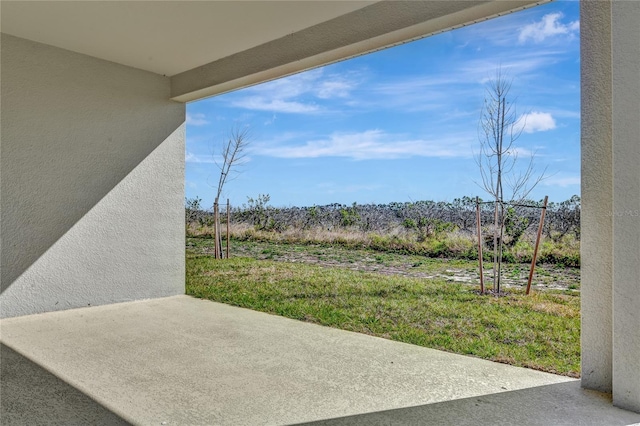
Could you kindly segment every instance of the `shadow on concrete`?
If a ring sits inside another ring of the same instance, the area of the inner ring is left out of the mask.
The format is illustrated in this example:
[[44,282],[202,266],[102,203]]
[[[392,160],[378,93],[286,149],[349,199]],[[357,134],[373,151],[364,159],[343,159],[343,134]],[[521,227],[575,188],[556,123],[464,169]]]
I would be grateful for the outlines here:
[[458,426],[499,425],[525,425],[529,426],[568,425],[587,425],[600,426],[631,425],[640,423],[640,415],[611,406],[611,396],[597,392],[581,389],[579,381],[575,381],[487,395],[419,406],[344,417],[299,424],[299,425],[332,426],[348,425],[353,426],[377,426],[381,425],[420,426],[436,425],[441,426],[454,425]]
[[131,424],[79,390],[70,385],[7,346],[0,343],[0,423],[5,426],[14,425],[129,425]]

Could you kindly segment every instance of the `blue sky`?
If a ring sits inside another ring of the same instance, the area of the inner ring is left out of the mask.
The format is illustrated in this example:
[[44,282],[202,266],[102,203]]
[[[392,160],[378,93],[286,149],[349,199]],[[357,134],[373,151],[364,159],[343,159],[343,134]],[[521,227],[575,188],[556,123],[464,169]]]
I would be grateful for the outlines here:
[[531,193],[531,198],[540,199],[549,194],[551,201],[562,201],[580,192],[579,6],[577,1],[559,1],[273,81],[187,104],[186,172],[185,180],[186,196],[202,198],[204,207],[211,207],[219,174],[215,163],[220,146],[234,126],[247,127],[252,135],[245,164],[239,167],[237,176],[227,184],[223,197],[238,207],[259,194],[269,194],[273,206],[306,206],[336,203],[381,203],[425,200],[448,201],[466,195],[490,198],[477,184],[481,176],[473,156],[479,152],[478,125],[487,82],[494,77],[499,67],[513,79],[510,94],[525,129],[516,143],[522,165],[533,153],[538,172],[546,168],[548,177]]

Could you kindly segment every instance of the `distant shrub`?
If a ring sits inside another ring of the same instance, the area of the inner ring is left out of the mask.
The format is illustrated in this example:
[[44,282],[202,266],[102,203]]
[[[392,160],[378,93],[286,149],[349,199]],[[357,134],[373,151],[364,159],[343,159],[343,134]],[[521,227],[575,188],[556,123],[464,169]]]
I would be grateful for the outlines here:
[[[427,201],[381,204],[332,204],[323,206],[275,208],[269,205],[269,194],[260,194],[254,198],[248,197],[247,204],[231,210],[232,238],[248,240],[330,245],[337,244],[347,247],[362,247],[376,250],[436,257],[477,259],[478,253],[475,232],[475,198],[467,197],[456,199],[451,203]],[[544,238],[538,254],[539,262],[576,266],[580,264],[579,243],[580,198],[576,196],[563,203],[549,203],[544,229]],[[540,208],[520,207],[508,207],[506,214],[504,260],[510,262],[531,262],[535,235],[540,215]],[[211,212],[202,208],[202,199],[185,199],[186,235],[210,237],[213,232]],[[493,203],[481,204],[483,236],[483,258],[489,262],[493,255]],[[527,205],[540,207],[543,202],[525,201]]]

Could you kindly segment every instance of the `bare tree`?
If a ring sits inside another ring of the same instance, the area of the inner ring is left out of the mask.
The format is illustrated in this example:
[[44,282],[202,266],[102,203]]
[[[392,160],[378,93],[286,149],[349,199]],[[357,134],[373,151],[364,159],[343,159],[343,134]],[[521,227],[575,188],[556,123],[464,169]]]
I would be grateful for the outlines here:
[[[494,217],[494,237],[493,242],[494,262],[493,291],[500,294],[500,286],[505,220],[505,205],[510,204],[517,204],[526,198],[539,182],[545,178],[545,170],[537,176],[534,166],[534,153],[530,154],[527,164],[522,168],[516,167],[518,160],[518,150],[515,143],[522,133],[526,124],[525,120],[517,115],[515,103],[509,97],[512,80],[503,75],[502,70],[498,68],[495,78],[488,83],[478,129],[480,145],[480,151],[476,157],[476,162],[479,166],[481,178],[480,186],[491,195],[495,202]],[[505,185],[507,190],[507,196],[505,199]]]
[[250,132],[248,127],[244,127],[236,126],[231,129],[227,140],[221,144],[220,161],[216,161],[216,164],[220,170],[220,174],[219,178],[214,202],[215,238],[215,256],[222,259],[222,241],[220,229],[219,200],[222,193],[227,182],[233,179],[238,172],[237,168],[245,162],[246,158],[246,149],[250,141]]

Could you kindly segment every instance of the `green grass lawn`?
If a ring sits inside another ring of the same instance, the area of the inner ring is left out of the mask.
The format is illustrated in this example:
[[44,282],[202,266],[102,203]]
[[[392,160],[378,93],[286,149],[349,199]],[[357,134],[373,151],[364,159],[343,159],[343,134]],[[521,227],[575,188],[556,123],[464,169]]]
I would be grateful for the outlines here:
[[359,332],[404,342],[575,377],[579,376],[580,360],[580,332],[579,293],[548,291],[526,296],[519,290],[511,288],[508,295],[501,297],[477,294],[475,287],[439,279],[414,278],[295,263],[288,263],[239,257],[218,261],[207,255],[187,250],[187,294],[197,297],[351,331]]

